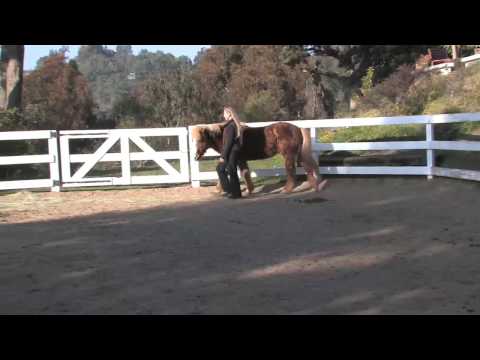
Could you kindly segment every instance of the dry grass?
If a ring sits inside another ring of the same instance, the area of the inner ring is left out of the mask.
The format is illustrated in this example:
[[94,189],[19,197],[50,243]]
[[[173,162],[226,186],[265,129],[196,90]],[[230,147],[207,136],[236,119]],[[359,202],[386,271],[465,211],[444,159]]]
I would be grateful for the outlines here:
[[210,187],[194,188],[190,186],[178,186],[170,188],[164,188],[97,190],[70,191],[58,193],[48,192],[34,192],[24,191],[2,195],[0,206],[0,222],[7,223],[15,223],[70,218],[107,212],[119,212],[151,208],[173,204],[192,203],[211,200],[214,196],[214,189]]

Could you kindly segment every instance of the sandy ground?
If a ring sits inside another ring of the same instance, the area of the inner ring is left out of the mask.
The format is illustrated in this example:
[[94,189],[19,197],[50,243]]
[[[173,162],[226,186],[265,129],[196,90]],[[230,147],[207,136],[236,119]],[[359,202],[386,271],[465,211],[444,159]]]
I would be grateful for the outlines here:
[[194,189],[188,187],[56,193],[19,193],[0,196],[0,314],[476,314],[480,312],[480,224],[478,210],[480,187],[478,183],[436,178],[432,182],[422,178],[331,178],[329,187],[321,193],[302,192],[290,195],[272,194],[265,188],[251,198],[233,201],[215,196],[213,187]]

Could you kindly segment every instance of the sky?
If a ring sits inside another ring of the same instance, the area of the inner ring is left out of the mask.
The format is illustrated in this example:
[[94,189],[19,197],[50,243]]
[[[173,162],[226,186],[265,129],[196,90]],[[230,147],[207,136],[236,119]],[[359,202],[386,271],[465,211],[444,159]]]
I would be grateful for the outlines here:
[[[176,57],[184,55],[189,57],[193,60],[199,50],[210,46],[211,45],[132,45],[132,47],[134,54],[138,54],[140,50],[145,49],[151,52],[161,51],[165,53],[170,53]],[[50,50],[59,50],[63,45],[25,45],[24,70],[33,70],[35,67],[38,59],[49,54]],[[70,48],[69,57],[73,58],[77,56],[80,45],[66,45]],[[106,46],[114,51],[117,45],[106,45]]]

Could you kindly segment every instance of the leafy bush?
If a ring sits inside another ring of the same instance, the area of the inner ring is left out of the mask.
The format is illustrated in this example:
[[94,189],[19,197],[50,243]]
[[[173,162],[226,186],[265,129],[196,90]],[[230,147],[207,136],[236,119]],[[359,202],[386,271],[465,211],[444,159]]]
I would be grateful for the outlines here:
[[413,125],[371,126],[364,126],[339,129],[335,132],[326,132],[321,134],[320,137],[321,142],[346,142],[391,141],[396,139],[407,140],[425,140],[425,131],[423,125],[411,124]]
[[278,102],[275,98],[269,90],[256,93],[249,96],[244,106],[243,113],[245,119],[248,119],[249,122],[259,122],[268,121],[272,121],[279,106]]
[[[403,65],[389,77],[366,92],[364,96],[359,99],[359,104],[356,110],[350,113],[343,113],[342,117],[370,117],[429,114],[442,114],[480,111],[480,64],[476,64],[466,68],[459,68],[447,76],[416,71],[410,66]],[[389,126],[376,129],[372,127],[344,129],[339,129],[335,134],[324,135],[326,139],[335,139],[335,141],[353,141],[370,140],[400,137],[424,137],[423,127],[412,126],[412,127],[403,126],[399,127]],[[440,140],[449,140],[467,135],[480,126],[480,123],[456,123],[436,127],[435,137]]]

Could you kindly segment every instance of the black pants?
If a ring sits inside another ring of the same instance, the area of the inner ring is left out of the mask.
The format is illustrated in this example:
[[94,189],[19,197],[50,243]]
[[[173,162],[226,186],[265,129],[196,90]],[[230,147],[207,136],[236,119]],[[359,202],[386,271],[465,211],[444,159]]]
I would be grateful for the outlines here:
[[228,159],[224,159],[225,161],[217,165],[217,171],[220,182],[222,187],[224,191],[233,195],[240,198],[241,194],[240,184],[237,171],[237,166],[239,150],[239,146],[235,143],[231,151]]

